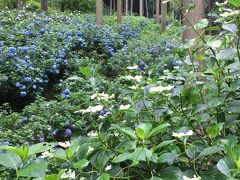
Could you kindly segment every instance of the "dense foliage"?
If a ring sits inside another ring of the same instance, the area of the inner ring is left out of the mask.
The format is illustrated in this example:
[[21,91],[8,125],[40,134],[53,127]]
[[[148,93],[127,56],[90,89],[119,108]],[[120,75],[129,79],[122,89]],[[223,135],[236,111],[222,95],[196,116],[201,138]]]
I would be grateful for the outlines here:
[[[239,63],[240,59],[239,42],[240,35],[239,12],[240,3],[234,0],[227,4],[218,4],[220,11],[212,16],[217,17],[215,27],[208,27],[208,19],[203,19],[193,27],[215,31],[213,36],[207,35],[204,39],[199,37],[184,44],[180,42],[180,25],[174,21],[169,23],[168,32],[159,35],[159,26],[148,19],[136,17],[126,17],[122,26],[112,23],[117,17],[106,17],[104,27],[99,27],[94,24],[94,18],[90,16],[52,14],[48,15],[23,12],[1,12],[0,29],[1,40],[0,45],[0,89],[2,97],[6,97],[0,110],[0,165],[0,177],[7,179],[39,178],[44,179],[165,179],[240,179],[239,104]],[[205,66],[199,69],[199,62],[205,62]],[[13,111],[17,107],[21,107],[20,112]],[[9,101],[10,97],[14,97],[14,101]]]

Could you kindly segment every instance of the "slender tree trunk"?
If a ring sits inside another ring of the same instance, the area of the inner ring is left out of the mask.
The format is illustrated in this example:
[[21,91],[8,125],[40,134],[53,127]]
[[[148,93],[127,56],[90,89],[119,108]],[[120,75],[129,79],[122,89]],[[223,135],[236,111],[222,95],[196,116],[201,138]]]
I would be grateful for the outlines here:
[[133,0],[131,0],[131,16],[133,16]]
[[145,1],[146,5],[146,16],[149,17],[148,2],[148,0]]
[[159,18],[160,12],[160,2],[159,1],[161,0],[156,0],[156,21],[159,25],[160,23],[160,16]]
[[48,11],[48,0],[41,0],[41,9],[46,12]]
[[128,8],[129,10],[128,6],[128,2],[129,4],[128,0],[126,0],[125,3],[125,15],[128,16]]
[[110,15],[112,15],[113,4],[113,0],[110,0]]
[[16,0],[16,7],[18,10],[21,6],[21,0]]
[[98,26],[102,26],[103,24],[103,0],[96,0],[96,23]]
[[120,24],[122,23],[122,0],[117,0],[117,23]]
[[167,3],[162,3],[165,1],[163,0],[161,2],[161,31],[162,33],[166,31],[166,23],[167,9]]
[[61,0],[61,12],[64,12],[65,10],[65,0]]
[[[190,39],[198,38],[200,34],[201,38],[204,38],[205,34],[204,35],[204,30],[197,30],[197,32],[191,27],[196,24],[199,20],[203,19],[205,15],[205,11],[204,0],[195,0],[195,8],[188,11],[188,5],[190,1],[191,0],[183,0],[183,24],[185,28],[182,38],[183,38],[183,41],[192,40]],[[194,59],[195,62],[199,64],[196,68],[197,71],[202,71],[205,69],[205,65],[204,61],[201,61],[197,59]],[[204,54],[204,49],[202,49],[200,48],[197,53],[202,54]],[[192,49],[190,49],[189,52],[190,56],[192,56]]]
[[139,7],[139,16],[143,16],[143,0],[140,0]]
[[[188,8],[188,3],[189,5],[190,0],[183,0],[183,11],[184,15],[183,20],[183,24],[185,27],[185,29],[183,33],[183,40],[189,40],[197,37],[197,35],[196,33],[191,26],[191,24],[194,25],[200,20],[204,18],[204,14],[205,9],[204,4],[204,0],[195,0],[196,6],[195,4],[195,8],[187,12]],[[198,33],[204,36],[204,34],[203,30],[199,30]]]

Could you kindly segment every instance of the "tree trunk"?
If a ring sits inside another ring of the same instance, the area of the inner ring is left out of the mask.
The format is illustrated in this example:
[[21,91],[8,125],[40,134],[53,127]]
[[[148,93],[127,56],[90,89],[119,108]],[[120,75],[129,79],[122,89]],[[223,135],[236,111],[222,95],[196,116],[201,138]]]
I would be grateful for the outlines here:
[[131,16],[133,16],[133,0],[131,0]]
[[143,0],[140,0],[139,9],[139,16],[143,16]]
[[[190,0],[183,0],[183,11],[184,15],[183,20],[183,24],[185,27],[185,29],[183,33],[183,41],[193,39],[197,37],[197,35],[193,28],[192,29],[191,25],[195,25],[198,21],[204,18],[204,14],[205,9],[204,4],[204,0],[195,0],[196,6],[195,4],[195,8],[187,12],[188,8],[188,5]],[[204,34],[203,30],[199,30],[198,33],[204,36]]]
[[148,19],[149,16],[148,3],[148,0],[145,1],[146,5],[146,15]]
[[112,15],[113,2],[113,0],[110,0],[110,15]]
[[103,24],[103,8],[104,4],[103,6],[103,0],[96,0],[96,23],[98,26],[102,26]]
[[156,0],[156,21],[159,25],[160,23],[160,16],[159,18],[160,12],[160,2],[159,1],[161,0]]
[[128,2],[129,4],[128,0],[126,0],[125,3],[125,15],[128,16]]
[[117,23],[120,24],[122,23],[122,0],[117,0]]
[[166,23],[167,9],[167,3],[162,3],[165,1],[163,0],[161,2],[161,31],[162,33],[166,31]]
[[52,0],[51,4],[51,8],[54,9],[55,9],[55,0]]
[[61,0],[61,12],[64,12],[65,10],[65,0]]
[[18,10],[21,6],[20,3],[21,5],[21,0],[16,0],[16,7]]
[[48,11],[48,0],[41,0],[41,9],[46,12]]
[[[183,26],[185,26],[185,27],[182,38],[183,38],[183,41],[192,40],[190,39],[198,38],[200,34],[201,37],[199,38],[204,38],[204,30],[197,30],[197,32],[194,30],[192,26],[193,26],[200,20],[204,18],[205,12],[204,0],[195,0],[195,7],[189,11],[188,10],[188,5],[190,1],[191,0],[183,0]],[[197,68],[195,69],[198,71],[203,71],[205,68],[205,63],[202,61],[197,60],[199,59],[195,59],[193,60],[199,64]],[[204,50],[200,48],[201,49],[197,52],[200,54],[204,54]],[[190,56],[192,56],[192,49],[190,49],[189,52]]]

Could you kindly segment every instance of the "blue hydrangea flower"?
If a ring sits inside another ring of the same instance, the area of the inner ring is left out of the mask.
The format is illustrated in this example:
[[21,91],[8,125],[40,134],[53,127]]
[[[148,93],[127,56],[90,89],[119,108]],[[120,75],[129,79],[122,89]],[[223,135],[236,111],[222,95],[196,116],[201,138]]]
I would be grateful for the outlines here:
[[24,91],[22,91],[21,93],[20,91],[20,96],[23,97],[24,97],[28,94]]
[[64,133],[64,137],[69,137],[73,134],[72,133],[71,129],[66,129],[66,131]]
[[21,87],[21,84],[18,82],[16,82],[15,85],[17,87]]
[[13,54],[16,54],[17,53],[17,49],[14,47],[9,47],[9,52]]

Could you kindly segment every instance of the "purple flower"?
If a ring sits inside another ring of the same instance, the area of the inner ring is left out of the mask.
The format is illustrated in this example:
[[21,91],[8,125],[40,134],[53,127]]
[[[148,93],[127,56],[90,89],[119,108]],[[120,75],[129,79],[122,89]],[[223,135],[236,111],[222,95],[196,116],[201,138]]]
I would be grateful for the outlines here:
[[58,131],[59,130],[54,130],[51,134],[53,135],[51,136],[56,136]]
[[69,137],[73,134],[72,133],[71,129],[66,129],[65,134],[64,132],[64,137]]
[[17,51],[15,47],[10,47],[9,50],[10,53],[15,54],[16,54]]
[[24,91],[22,91],[21,93],[20,91],[20,96],[23,97],[24,97],[28,94]]
[[23,81],[26,82],[31,82],[32,80],[32,78],[30,77],[24,77]]
[[39,142],[45,142],[45,139],[43,138],[39,138]]
[[18,87],[20,87],[22,85],[18,82],[16,82],[15,86]]

